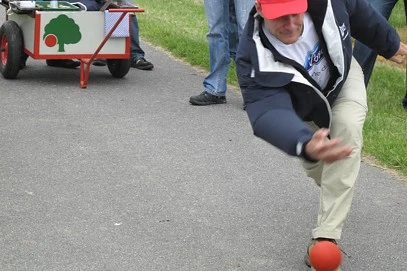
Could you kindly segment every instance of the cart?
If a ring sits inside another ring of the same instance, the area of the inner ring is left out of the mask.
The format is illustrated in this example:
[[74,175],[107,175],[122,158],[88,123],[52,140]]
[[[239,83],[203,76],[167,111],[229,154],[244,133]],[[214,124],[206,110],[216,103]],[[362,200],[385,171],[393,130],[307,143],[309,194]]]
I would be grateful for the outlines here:
[[106,59],[108,70],[114,78],[122,78],[127,74],[130,68],[130,13],[139,12],[144,12],[144,9],[137,7],[128,7],[122,8],[111,3],[112,0],[108,0],[101,11],[83,11],[80,7],[66,1],[58,1],[57,6],[51,7],[51,1],[36,1],[33,6],[28,8],[19,1],[5,1],[0,0],[0,4],[4,6],[7,10],[6,20],[0,28],[0,71],[4,78],[13,79],[17,77],[23,60],[24,53],[35,59],[49,60],[62,59],[80,59],[80,88],[87,88],[90,68],[94,58]]

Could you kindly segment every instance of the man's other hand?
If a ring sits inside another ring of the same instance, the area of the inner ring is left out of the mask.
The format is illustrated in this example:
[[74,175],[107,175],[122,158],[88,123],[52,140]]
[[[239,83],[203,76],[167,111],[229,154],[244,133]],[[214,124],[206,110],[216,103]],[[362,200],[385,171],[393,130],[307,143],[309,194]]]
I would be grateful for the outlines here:
[[315,132],[313,136],[310,141],[306,144],[305,149],[306,155],[313,160],[317,160],[329,163],[348,157],[352,152],[353,148],[350,146],[342,145],[342,140],[338,138],[327,140],[327,136],[329,135],[329,129],[321,128]]

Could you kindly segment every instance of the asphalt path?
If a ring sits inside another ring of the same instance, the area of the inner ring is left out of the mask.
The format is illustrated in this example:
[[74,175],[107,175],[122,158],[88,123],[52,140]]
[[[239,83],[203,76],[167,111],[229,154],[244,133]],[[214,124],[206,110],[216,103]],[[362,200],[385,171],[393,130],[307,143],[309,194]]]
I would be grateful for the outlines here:
[[[44,61],[30,59],[16,80],[0,80],[0,270],[94,270],[189,271],[193,270],[260,271],[308,270],[302,260],[315,222],[319,198],[318,188],[305,176],[297,159],[287,156],[253,135],[246,114],[242,109],[242,97],[237,89],[228,89],[228,104],[204,107],[189,106],[189,97],[201,91],[204,73],[143,42],[147,58],[156,65],[153,71],[131,70],[124,79],[112,79],[106,67],[91,67],[88,89],[79,88],[79,71],[47,67]],[[353,206],[340,243],[347,255],[344,260],[344,270],[401,271],[407,269],[407,183],[380,168],[362,163]]]

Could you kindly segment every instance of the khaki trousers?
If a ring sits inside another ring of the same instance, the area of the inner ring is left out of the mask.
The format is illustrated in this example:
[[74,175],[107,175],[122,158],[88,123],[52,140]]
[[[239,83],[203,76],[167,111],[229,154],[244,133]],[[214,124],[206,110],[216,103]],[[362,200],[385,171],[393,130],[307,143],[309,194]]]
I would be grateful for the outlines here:
[[330,130],[331,138],[342,138],[344,144],[350,145],[354,147],[353,151],[349,157],[329,164],[321,162],[311,163],[304,161],[302,163],[307,175],[315,180],[316,184],[320,187],[320,199],[317,226],[312,232],[312,238],[324,237],[334,239],[340,239],[343,227],[351,206],[354,193],[354,187],[359,172],[361,160],[361,151],[363,143],[363,138],[362,131],[367,112],[366,89],[364,83],[363,72],[357,62],[353,57],[348,77],[340,93],[332,107],[332,120]]

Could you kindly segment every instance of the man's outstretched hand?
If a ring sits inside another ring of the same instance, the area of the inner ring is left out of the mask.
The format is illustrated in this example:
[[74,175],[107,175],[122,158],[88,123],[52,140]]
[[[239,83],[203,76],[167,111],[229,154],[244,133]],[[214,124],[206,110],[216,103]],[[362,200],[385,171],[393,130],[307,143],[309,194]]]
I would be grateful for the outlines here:
[[405,57],[407,54],[407,45],[401,42],[400,43],[399,48],[395,55],[388,60],[390,60],[399,64],[403,63],[404,59],[404,55]]
[[342,140],[338,138],[330,139],[332,140],[327,140],[327,136],[329,135],[329,129],[321,128],[315,132],[312,138],[306,145],[304,150],[307,156],[312,159],[322,161],[327,163],[331,163],[338,160],[348,157],[351,153],[353,149],[351,146],[346,146],[341,145]]

